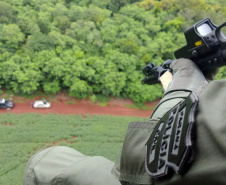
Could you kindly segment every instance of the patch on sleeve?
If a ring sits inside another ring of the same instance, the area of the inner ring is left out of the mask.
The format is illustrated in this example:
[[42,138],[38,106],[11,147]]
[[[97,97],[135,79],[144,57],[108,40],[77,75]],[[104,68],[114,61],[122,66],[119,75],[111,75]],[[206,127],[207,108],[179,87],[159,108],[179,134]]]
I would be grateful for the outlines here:
[[192,152],[194,143],[192,138],[194,133],[194,126],[195,112],[198,102],[198,97],[192,91],[185,100],[180,102],[163,116],[158,123],[152,133],[149,139],[146,144],[146,150],[145,165],[147,173],[152,177],[159,177],[167,175],[169,171],[168,167],[172,169],[179,175],[185,165],[190,159],[190,153]]

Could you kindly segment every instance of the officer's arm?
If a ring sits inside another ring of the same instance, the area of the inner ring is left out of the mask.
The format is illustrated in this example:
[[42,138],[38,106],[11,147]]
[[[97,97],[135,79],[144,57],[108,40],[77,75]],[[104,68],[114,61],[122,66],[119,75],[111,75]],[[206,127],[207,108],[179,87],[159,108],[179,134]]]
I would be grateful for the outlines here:
[[162,99],[153,112],[150,118],[152,120],[158,120],[162,118],[164,114],[181,101],[185,99],[188,95],[190,93],[186,90],[188,90],[193,92],[198,96],[202,93],[208,84],[208,83],[205,77],[195,63],[188,59],[181,58],[183,59],[176,60],[170,65],[170,69],[171,68],[173,72],[172,76],[169,71],[169,73],[165,73],[163,74],[161,79],[160,80],[162,83],[165,92]]
[[161,83],[163,87],[163,88],[165,92],[169,84],[172,80],[173,76],[171,72],[167,71],[160,77],[160,79]]

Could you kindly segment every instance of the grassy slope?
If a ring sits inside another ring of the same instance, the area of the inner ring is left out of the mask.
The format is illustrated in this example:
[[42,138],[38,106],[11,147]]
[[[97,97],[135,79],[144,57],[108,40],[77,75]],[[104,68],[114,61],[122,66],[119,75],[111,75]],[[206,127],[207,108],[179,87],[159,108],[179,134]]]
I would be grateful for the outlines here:
[[88,115],[85,119],[80,116],[70,115],[64,116],[66,115],[51,114],[47,115],[33,114],[1,114],[0,119],[0,185],[22,185],[22,181],[25,168],[29,158],[35,153],[40,150],[55,145],[63,145],[72,147],[87,155],[99,155],[104,156],[114,161],[116,160],[123,141],[128,124],[131,121],[143,121],[147,118],[127,117],[105,116],[100,116],[96,115],[92,117]]

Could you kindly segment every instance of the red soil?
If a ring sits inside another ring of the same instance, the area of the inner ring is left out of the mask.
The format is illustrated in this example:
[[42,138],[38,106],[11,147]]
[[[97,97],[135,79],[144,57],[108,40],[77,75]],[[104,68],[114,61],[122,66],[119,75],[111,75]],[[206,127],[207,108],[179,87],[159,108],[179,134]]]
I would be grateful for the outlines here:
[[[85,114],[89,114],[91,115],[96,114],[101,115],[105,114],[106,115],[129,116],[133,116],[144,117],[149,118],[152,112],[152,110],[148,110],[134,109],[126,107],[126,105],[130,105],[133,103],[131,100],[127,100],[113,99],[104,106],[99,105],[101,104],[96,103],[96,104],[92,103],[89,99],[81,100],[70,98],[66,96],[60,95],[59,97],[59,95],[52,100],[46,99],[51,102],[51,108],[49,109],[35,109],[30,106],[30,103],[35,100],[40,99],[40,97],[33,98],[32,100],[27,99],[20,97],[12,97],[12,99],[15,103],[15,107],[9,110],[5,109],[0,109],[0,113],[8,113],[6,112],[19,114],[24,113],[39,113],[46,114],[50,113],[63,114],[69,114],[78,115],[80,114],[85,117]],[[146,103],[146,107],[154,108],[157,105],[158,101],[154,101],[156,102]]]

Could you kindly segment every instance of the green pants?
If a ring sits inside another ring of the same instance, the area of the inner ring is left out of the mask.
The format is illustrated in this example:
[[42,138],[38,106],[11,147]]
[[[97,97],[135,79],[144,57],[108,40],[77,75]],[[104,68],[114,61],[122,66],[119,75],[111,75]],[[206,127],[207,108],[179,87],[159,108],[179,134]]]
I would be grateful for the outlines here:
[[106,185],[106,183],[110,185],[120,185],[119,181],[110,173],[114,163],[103,157],[97,156],[92,157],[88,156],[85,156],[79,152],[71,148],[63,146],[57,146],[55,147],[48,148],[37,153],[32,157],[28,163],[25,173],[24,180],[24,185]]

